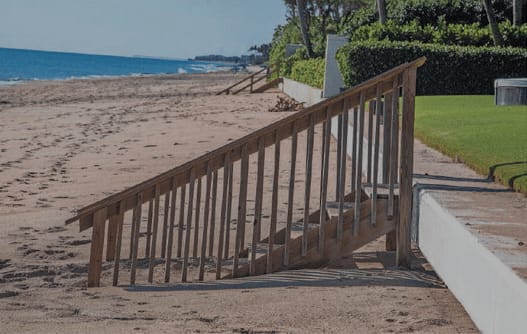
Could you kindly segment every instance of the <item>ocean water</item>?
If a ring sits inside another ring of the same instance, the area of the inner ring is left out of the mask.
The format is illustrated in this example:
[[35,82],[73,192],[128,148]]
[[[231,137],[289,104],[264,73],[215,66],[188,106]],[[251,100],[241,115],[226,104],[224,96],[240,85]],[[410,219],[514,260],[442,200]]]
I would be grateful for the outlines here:
[[174,60],[137,57],[128,57],[72,53],[0,48],[0,85],[12,84],[30,80],[55,80],[77,78],[155,74],[202,73],[218,71],[232,66],[227,64],[187,60]]

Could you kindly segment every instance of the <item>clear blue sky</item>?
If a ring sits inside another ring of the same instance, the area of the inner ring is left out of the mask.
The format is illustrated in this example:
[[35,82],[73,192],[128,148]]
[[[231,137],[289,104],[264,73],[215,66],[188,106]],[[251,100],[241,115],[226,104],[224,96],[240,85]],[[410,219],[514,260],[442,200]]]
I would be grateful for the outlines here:
[[165,57],[186,58],[197,55],[212,54],[237,55],[246,53],[249,46],[271,41],[274,26],[285,22],[285,7],[282,0],[0,0],[0,47],[18,48],[118,55],[141,55]]

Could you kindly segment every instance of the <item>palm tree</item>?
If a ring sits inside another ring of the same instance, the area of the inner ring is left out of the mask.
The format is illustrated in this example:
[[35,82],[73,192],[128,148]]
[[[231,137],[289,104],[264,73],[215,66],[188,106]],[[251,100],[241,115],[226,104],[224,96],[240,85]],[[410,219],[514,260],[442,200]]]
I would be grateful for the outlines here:
[[305,1],[303,0],[296,0],[298,14],[302,36],[305,45],[307,49],[308,56],[313,59],[314,55],[314,54],[309,33],[309,28],[307,19],[306,14],[306,10]]
[[504,41],[499,29],[499,28],[492,5],[491,0],[482,0],[483,5],[485,9],[489,23],[495,46],[502,46],[504,45]]
[[516,25],[521,25],[523,22],[523,8],[526,3],[526,0],[513,0],[513,24]]
[[387,18],[386,9],[386,1],[384,0],[376,0],[376,3],[379,15],[379,20],[381,24],[383,24],[385,23]]

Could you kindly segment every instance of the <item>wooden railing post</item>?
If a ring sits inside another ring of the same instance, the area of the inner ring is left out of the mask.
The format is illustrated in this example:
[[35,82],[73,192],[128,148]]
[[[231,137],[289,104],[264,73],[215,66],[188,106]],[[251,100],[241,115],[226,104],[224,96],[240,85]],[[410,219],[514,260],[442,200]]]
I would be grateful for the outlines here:
[[416,67],[412,67],[404,71],[403,78],[403,100],[402,123],[401,153],[400,176],[400,184],[399,188],[400,192],[399,205],[399,222],[397,230],[397,243],[396,262],[398,266],[410,267],[410,228],[412,212],[413,153],[414,143],[415,92],[416,82]]

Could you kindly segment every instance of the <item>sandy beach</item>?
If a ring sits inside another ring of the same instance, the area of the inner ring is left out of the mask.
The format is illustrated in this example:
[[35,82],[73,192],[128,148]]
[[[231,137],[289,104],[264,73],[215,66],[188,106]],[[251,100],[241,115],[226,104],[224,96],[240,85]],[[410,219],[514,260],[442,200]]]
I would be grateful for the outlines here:
[[36,82],[0,87],[0,320],[2,333],[122,333],[139,332],[162,333],[406,333],[470,333],[478,331],[463,308],[417,252],[412,271],[393,268],[393,254],[384,250],[384,239],[379,239],[359,251],[323,268],[284,272],[258,277],[200,283],[143,285],[111,287],[106,265],[102,288],[86,289],[90,231],[79,233],[76,225],[65,226],[64,221],[73,215],[75,210],[165,171],[286,116],[288,112],[268,112],[277,102],[280,92],[215,96],[218,92],[244,75],[221,71],[215,73]]

